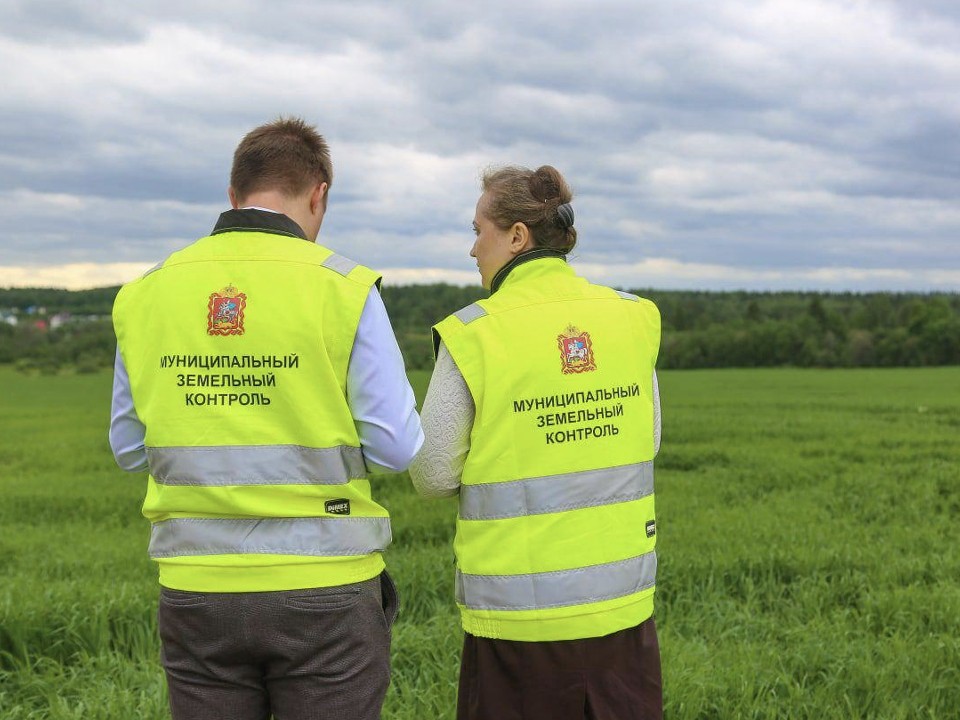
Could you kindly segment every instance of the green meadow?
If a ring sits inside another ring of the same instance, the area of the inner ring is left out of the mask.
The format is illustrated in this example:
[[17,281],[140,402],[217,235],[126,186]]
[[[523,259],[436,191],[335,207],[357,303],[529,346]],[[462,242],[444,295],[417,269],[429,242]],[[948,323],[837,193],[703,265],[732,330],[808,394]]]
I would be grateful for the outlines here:
[[[656,614],[662,650],[667,718],[674,719],[960,718],[960,367],[874,370],[715,370],[662,372],[663,446],[656,465],[660,571]],[[0,719],[97,719],[168,718],[155,623],[157,576],[145,553],[149,526],[139,514],[145,479],[116,469],[107,442],[111,378],[109,373],[28,377],[0,365]],[[392,720],[453,718],[461,636],[452,597],[454,502],[417,499],[405,474],[375,479],[376,493],[393,514],[395,539],[386,561],[400,588],[403,606],[393,636],[393,680],[383,716]],[[411,378],[421,398],[428,374],[418,371]]]

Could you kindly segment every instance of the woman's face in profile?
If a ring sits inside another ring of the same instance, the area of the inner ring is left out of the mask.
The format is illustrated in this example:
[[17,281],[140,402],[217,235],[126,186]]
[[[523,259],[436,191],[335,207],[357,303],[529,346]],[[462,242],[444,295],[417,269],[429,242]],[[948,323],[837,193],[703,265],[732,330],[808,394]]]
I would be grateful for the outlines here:
[[489,200],[486,193],[480,197],[477,203],[473,226],[476,238],[470,253],[476,260],[481,277],[483,288],[490,289],[492,280],[498,271],[517,254],[511,248],[512,229],[501,230],[490,220],[486,213]]

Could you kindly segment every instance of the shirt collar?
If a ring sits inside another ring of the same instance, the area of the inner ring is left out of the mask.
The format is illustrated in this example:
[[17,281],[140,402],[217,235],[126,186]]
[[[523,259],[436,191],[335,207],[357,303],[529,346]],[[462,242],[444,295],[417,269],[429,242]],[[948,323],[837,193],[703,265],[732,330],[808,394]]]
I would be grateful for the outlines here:
[[307,240],[305,233],[297,223],[284,214],[266,210],[251,208],[231,209],[221,214],[211,234],[216,235],[229,232],[256,232],[281,235]]
[[491,295],[498,290],[512,270],[521,265],[527,262],[543,258],[557,258],[566,260],[566,254],[559,251],[547,248],[536,248],[515,256],[512,260],[499,269],[492,279],[490,293]]

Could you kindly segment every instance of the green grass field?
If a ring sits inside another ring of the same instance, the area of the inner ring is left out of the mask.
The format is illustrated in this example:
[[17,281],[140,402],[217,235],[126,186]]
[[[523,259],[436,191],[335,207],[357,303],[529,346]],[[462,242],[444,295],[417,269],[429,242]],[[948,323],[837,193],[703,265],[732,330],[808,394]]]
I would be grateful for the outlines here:
[[[657,615],[663,658],[667,716],[670,720],[752,718],[960,718],[960,367],[907,370],[728,370],[661,373],[665,441],[657,465],[659,568]],[[168,717],[155,623],[157,588],[154,568],[146,556],[148,525],[139,514],[145,478],[116,470],[107,443],[110,375],[27,377],[0,366],[0,718],[120,719]],[[453,501],[422,501],[414,495],[405,474],[376,479],[376,492],[393,515],[395,541],[386,558],[404,599],[394,636],[393,681],[383,717],[413,720],[452,718],[461,635],[452,599]],[[412,378],[421,397],[427,377],[420,372]]]

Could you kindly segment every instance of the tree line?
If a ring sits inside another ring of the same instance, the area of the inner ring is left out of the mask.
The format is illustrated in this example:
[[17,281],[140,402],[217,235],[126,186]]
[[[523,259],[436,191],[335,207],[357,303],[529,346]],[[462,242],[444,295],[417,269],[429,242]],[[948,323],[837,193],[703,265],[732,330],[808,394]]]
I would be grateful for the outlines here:
[[[658,368],[776,367],[886,367],[960,364],[960,294],[930,293],[705,292],[633,289],[629,291],[654,301],[662,312],[663,336]],[[54,289],[0,289],[0,349],[0,363],[14,363],[22,369],[56,373],[62,366],[90,372],[112,364],[116,347],[109,316],[118,287],[78,291]],[[450,313],[487,295],[480,287],[436,284],[384,287],[381,291],[409,369],[431,369],[433,362],[431,326]],[[48,321],[59,314],[58,327]]]

